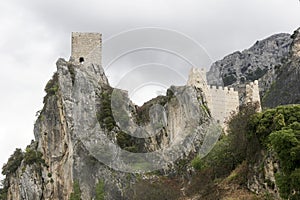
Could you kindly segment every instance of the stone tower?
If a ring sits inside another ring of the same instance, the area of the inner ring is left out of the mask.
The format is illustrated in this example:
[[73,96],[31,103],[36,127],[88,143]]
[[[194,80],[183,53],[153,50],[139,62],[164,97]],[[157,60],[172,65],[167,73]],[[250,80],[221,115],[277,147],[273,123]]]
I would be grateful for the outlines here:
[[74,62],[75,64],[86,63],[91,63],[99,65],[101,65],[101,61],[102,41],[102,35],[99,33],[86,33],[72,32],[72,37],[71,56],[70,61]]
[[250,82],[250,83],[246,85],[246,90],[245,103],[254,102],[252,103],[257,102],[258,102],[259,107],[258,110],[260,113],[261,109],[261,105],[259,91],[259,87],[258,82],[256,79],[254,82]]
[[198,88],[207,87],[206,73],[205,69],[201,68],[202,69],[198,68],[192,67],[189,73],[189,75],[187,85],[192,85],[198,87]]
[[205,100],[209,105],[211,102],[211,96],[209,92],[209,85],[207,85],[206,70],[202,68],[201,69],[199,68],[192,67],[189,73],[189,75],[187,83],[188,86],[194,86],[198,88],[201,88],[205,95]]

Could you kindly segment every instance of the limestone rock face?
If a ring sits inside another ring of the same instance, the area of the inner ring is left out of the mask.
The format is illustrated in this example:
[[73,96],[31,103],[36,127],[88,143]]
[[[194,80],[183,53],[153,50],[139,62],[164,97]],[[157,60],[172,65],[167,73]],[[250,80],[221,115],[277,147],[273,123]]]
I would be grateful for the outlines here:
[[[264,107],[274,107],[279,105],[300,103],[299,90],[299,78],[300,40],[299,27],[292,35],[281,33],[283,34],[276,34],[261,41],[257,41],[252,47],[241,52],[235,52],[212,64],[211,68],[207,74],[208,84],[215,85],[228,85],[235,88],[241,95],[244,91],[242,89],[244,84],[250,81],[258,80],[259,84],[259,90],[263,108]],[[244,96],[239,96],[241,102],[243,102]]]
[[278,160],[273,153],[270,152],[269,151],[267,155],[263,150],[261,153],[261,157],[260,162],[252,163],[250,166],[251,172],[249,173],[253,175],[248,177],[247,186],[251,191],[257,194],[269,193],[270,194],[277,199],[281,199],[279,194],[279,190],[276,184],[275,179],[275,173],[279,171],[280,169]]
[[299,104],[300,102],[300,56],[300,35],[299,33],[300,29],[297,29],[291,37],[292,39],[292,43],[290,47],[290,52],[284,59],[282,63],[275,71],[276,75],[274,80],[272,86],[265,96],[263,100],[263,106],[270,107],[275,107],[279,105],[294,104]]
[[[292,40],[289,34],[277,34],[260,41],[258,41],[251,47],[241,52],[237,51],[212,64],[210,69],[207,74],[208,84],[212,85],[231,86],[235,86],[256,80],[263,77],[268,71],[274,76],[274,70],[279,64],[280,66],[282,58],[283,58],[289,54],[290,47]],[[268,87],[270,83],[268,82],[271,81],[267,78],[260,82],[260,88]]]
[[300,28],[299,28],[294,32],[293,36],[292,34],[293,42],[291,48],[292,56],[297,57],[299,58],[300,56]]
[[9,179],[10,185],[9,191],[7,197],[9,199],[41,199],[43,193],[42,188],[44,184],[44,181],[41,176],[35,169],[36,166],[29,166],[24,170],[18,170],[15,175],[10,177]]
[[[132,167],[132,163],[126,163],[123,159],[124,150],[116,146],[125,141],[119,138],[122,133],[122,121],[108,121],[111,114],[107,114],[107,108],[112,109],[112,104],[105,102],[107,98],[111,98],[111,88],[101,66],[92,64],[76,64],[61,59],[57,60],[57,71],[47,85],[45,89],[47,93],[44,99],[44,107],[41,111],[34,127],[35,140],[29,148],[35,152],[41,152],[43,158],[39,162],[27,163],[23,160],[17,171],[9,177],[8,199],[12,200],[27,199],[25,200],[55,199],[60,200],[69,199],[75,182],[79,183],[82,199],[95,199],[96,184],[100,181],[104,181],[105,199],[126,199],[126,190],[135,182],[137,175],[128,170],[124,172],[127,168]],[[159,127],[158,133],[141,140],[136,139],[124,140],[130,143],[131,150],[135,147],[140,151],[146,153],[163,149],[163,156],[155,163],[159,164],[166,162],[162,166],[169,169],[173,162],[172,157],[182,158],[192,152],[197,152],[206,134],[206,130],[210,123],[210,116],[205,107],[201,90],[188,86],[174,87],[169,88],[169,94],[160,102],[150,101],[147,109],[143,112],[144,107],[139,108],[129,101],[128,106],[119,106],[118,111],[124,110],[129,116],[128,128],[133,131],[135,122],[140,120],[140,124],[146,124],[147,120],[142,120],[136,115],[145,116],[151,114],[149,123]],[[106,157],[110,159],[111,164],[102,159]],[[155,159],[155,157],[145,156],[144,159]],[[151,106],[158,103],[158,107]],[[161,110],[166,111],[162,115]],[[134,157],[135,153],[130,155]]]

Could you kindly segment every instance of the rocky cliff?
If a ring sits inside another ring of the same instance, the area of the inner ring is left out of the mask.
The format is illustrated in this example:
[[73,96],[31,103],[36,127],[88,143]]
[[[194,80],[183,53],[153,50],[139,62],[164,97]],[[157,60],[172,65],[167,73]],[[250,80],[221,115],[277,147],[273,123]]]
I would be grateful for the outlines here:
[[[267,90],[271,87],[271,85],[276,78],[275,70],[281,66],[283,61],[288,55],[290,51],[290,46],[293,40],[289,34],[282,33],[280,34],[276,34],[257,42],[251,47],[242,51],[243,52],[238,51],[233,53],[226,56],[221,60],[217,61],[213,63],[210,69],[207,73],[208,84],[213,85],[218,85],[231,86],[240,91],[240,88],[244,88],[244,84],[259,79],[259,84],[261,96],[263,96]],[[241,100],[244,97],[240,96]],[[243,90],[239,93],[242,94]]]
[[[32,200],[43,199],[73,199],[77,194],[83,199],[90,199],[99,198],[99,190],[103,192],[104,199],[126,199],[126,192],[136,181],[144,173],[162,168],[168,173],[174,169],[177,161],[199,150],[207,131],[210,121],[210,117],[203,99],[201,90],[186,86],[178,87],[173,86],[168,91],[167,96],[157,98],[140,107],[136,106],[128,99],[126,91],[116,90],[110,87],[103,70],[100,65],[86,64],[75,65],[60,58],[57,62],[57,71],[44,89],[47,93],[44,99],[44,107],[40,112],[34,127],[35,140],[27,148],[25,153],[21,152],[17,163],[13,156],[6,166],[8,167],[12,163],[18,166],[11,170],[3,171],[6,175],[5,186],[7,190],[7,199],[11,200],[24,199]],[[134,133],[135,137],[128,134]]]
[[259,88],[263,106],[268,107],[273,107],[286,104],[299,103],[299,67],[299,29],[292,35],[282,33],[280,34],[276,34],[265,39],[257,42],[251,47],[241,52],[237,51],[212,64],[210,69],[207,73],[208,84],[215,85],[233,86],[237,90],[241,92],[240,100],[243,101],[243,91],[242,89],[245,83],[255,80],[259,80]]
[[212,85],[222,85],[226,86],[231,85],[236,85],[247,82],[256,80],[260,78],[268,71],[273,69],[280,64],[282,59],[289,54],[289,51],[292,40],[289,34],[277,34],[260,41],[258,41],[251,47],[241,52],[237,51],[212,64],[211,68],[207,74],[208,83]]
[[297,29],[291,37],[292,38],[292,42],[290,47],[289,54],[283,59],[282,64],[278,66],[275,71],[276,77],[271,86],[269,90],[263,99],[263,106],[268,107],[275,107],[279,105],[292,104],[299,104],[300,102],[300,43],[300,29]]

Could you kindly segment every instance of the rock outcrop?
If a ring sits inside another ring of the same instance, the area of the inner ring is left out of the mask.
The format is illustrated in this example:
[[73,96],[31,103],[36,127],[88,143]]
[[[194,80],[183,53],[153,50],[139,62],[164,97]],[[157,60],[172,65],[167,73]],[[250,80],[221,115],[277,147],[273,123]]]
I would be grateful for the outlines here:
[[208,84],[213,85],[230,86],[235,87],[238,91],[238,86],[255,80],[262,79],[259,82],[262,96],[270,87],[272,83],[276,76],[275,71],[276,68],[281,65],[282,61],[289,53],[292,40],[289,34],[281,33],[282,34],[277,34],[260,41],[258,41],[251,47],[241,52],[237,51],[212,64],[210,69],[207,74]]
[[247,186],[249,190],[257,194],[269,194],[276,199],[281,199],[280,196],[278,186],[276,185],[275,176],[276,172],[280,170],[278,158],[273,154],[275,153],[268,151],[270,152],[261,151],[261,157],[258,162],[253,163],[249,164],[249,174],[247,182]]
[[[208,84],[214,84],[234,87],[240,94],[244,94],[243,88],[245,83],[258,79],[259,83],[260,96],[261,98],[263,107],[275,107],[279,105],[292,104],[300,103],[299,90],[299,59],[300,55],[299,51],[300,47],[299,30],[298,28],[293,35],[285,34],[276,34],[261,41],[257,41],[252,47],[241,52],[235,52],[212,64],[211,68],[207,74]],[[244,95],[239,96],[241,103],[245,99]]]
[[289,53],[284,59],[281,65],[275,70],[276,78],[273,82],[269,90],[263,99],[263,106],[268,107],[275,107],[279,105],[294,104],[300,104],[300,86],[299,88],[300,82],[300,29],[297,29],[291,37],[292,38],[292,42]]
[[[126,92],[121,91],[119,98],[126,104],[119,106],[114,114],[113,93],[114,89],[110,87],[103,70],[100,65],[88,64],[76,64],[61,59],[57,60],[57,71],[44,89],[47,93],[44,99],[44,107],[40,112],[34,127],[35,139],[25,152],[25,157],[18,168],[14,173],[7,175],[8,189],[8,200],[26,199],[30,200],[51,199],[70,199],[72,191],[74,194],[74,185],[79,184],[81,199],[94,199],[96,194],[97,186],[100,182],[104,182],[105,199],[126,199],[126,191],[135,181],[139,175],[134,172],[144,172],[162,168],[170,171],[176,160],[183,158],[193,152],[199,151],[210,123],[210,117],[203,100],[201,90],[189,86],[171,87],[166,97],[160,97],[147,103],[142,107],[137,107],[128,99]],[[138,134],[150,134],[147,138],[138,138],[128,135],[126,131],[132,131]],[[136,158],[145,159],[140,163],[134,159],[139,154],[135,152],[142,152],[145,156]],[[25,161],[27,155],[34,155],[30,162]],[[151,130],[158,134],[150,135]],[[155,166],[149,167],[149,162]],[[132,157],[128,161],[128,154]],[[150,117],[146,118],[150,112]]]

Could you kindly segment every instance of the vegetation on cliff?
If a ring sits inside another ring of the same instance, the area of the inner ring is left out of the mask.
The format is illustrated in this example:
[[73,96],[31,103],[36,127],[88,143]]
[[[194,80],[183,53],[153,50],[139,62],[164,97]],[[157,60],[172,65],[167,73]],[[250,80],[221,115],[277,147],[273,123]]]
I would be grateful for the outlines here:
[[[207,181],[207,185],[200,188],[210,188],[209,183],[213,185],[214,190],[224,183],[224,180],[229,180],[238,183],[239,187],[247,187],[248,178],[254,175],[251,167],[255,162],[259,165],[263,165],[263,156],[260,152],[275,153],[275,158],[279,160],[280,170],[275,173],[276,180],[275,184],[279,187],[280,196],[284,199],[299,199],[300,197],[300,136],[300,105],[292,105],[280,106],[274,109],[268,109],[261,113],[255,113],[255,107],[250,105],[241,107],[240,112],[233,116],[229,124],[229,134],[221,138],[210,153],[203,159],[196,158],[192,161],[192,165],[198,172],[199,176],[208,178],[212,181]],[[266,185],[274,187],[273,183],[269,180],[265,179]],[[265,195],[271,195],[266,193]],[[195,182],[193,185],[196,186]],[[217,184],[215,185],[217,179]]]
[[285,106],[280,106],[273,109],[269,109],[264,112],[256,114],[250,121],[250,137],[257,137],[262,145],[270,151],[274,151],[279,159],[280,161],[280,168],[281,170],[276,173],[276,183],[280,190],[280,194],[282,198],[294,200],[300,199],[300,129],[300,105],[289,105]]
[[25,170],[27,165],[28,166],[32,166],[38,173],[41,173],[42,167],[42,166],[46,166],[45,161],[41,152],[36,150],[37,146],[35,142],[30,143],[27,147],[24,153],[21,149],[17,148],[14,153],[10,156],[6,164],[3,165],[2,170],[2,174],[6,176],[4,180],[1,181],[2,188],[0,188],[0,200],[6,200],[9,186],[10,186],[9,177],[14,175],[21,166],[22,170],[22,174]]
[[[250,199],[273,199],[272,195],[268,193],[257,195],[250,192],[247,188],[248,178],[254,175],[251,167],[255,163],[259,163],[264,159],[261,152],[270,152],[274,153],[280,164],[280,170],[276,172],[276,182],[272,184],[269,180],[265,180],[268,185],[277,184],[282,199],[299,199],[300,197],[300,133],[300,105],[288,105],[266,110],[260,113],[256,113],[257,105],[248,104],[244,106],[240,107],[240,112],[234,114],[229,122],[228,135],[223,135],[209,154],[203,158],[196,157],[189,163],[185,163],[186,166],[191,165],[196,171],[187,177],[187,173],[181,173],[180,176],[168,174],[167,176],[162,176],[162,173],[158,173],[156,180],[140,180],[127,191],[127,195],[135,199],[146,199],[150,197],[153,199],[158,199],[162,196],[168,197],[176,199],[183,195],[191,197],[199,195],[202,198],[209,199],[220,198],[225,196],[230,197],[238,193]],[[25,165],[40,165],[44,164],[41,153],[28,146],[25,153],[21,149],[17,149],[2,169],[3,175],[9,175],[14,173],[21,165],[23,161]],[[104,181],[99,181],[95,186],[95,195],[96,199],[104,199]],[[78,181],[73,183],[73,190],[70,199],[80,199],[81,190]],[[0,190],[1,199],[6,199],[6,191],[9,186],[7,179],[2,182],[4,187]],[[229,191],[229,188],[236,188],[236,191]],[[185,191],[181,191],[183,187]],[[129,141],[128,138],[124,141]]]
[[52,77],[52,79],[50,79],[46,85],[46,86],[44,90],[46,92],[46,96],[44,98],[43,103],[46,103],[47,99],[51,96],[56,94],[57,93],[59,88],[58,81],[58,73],[54,73]]

